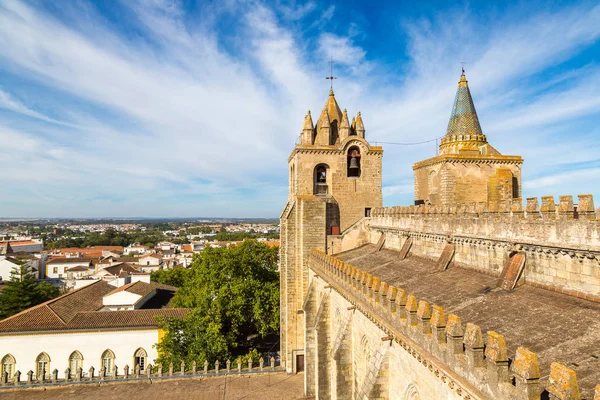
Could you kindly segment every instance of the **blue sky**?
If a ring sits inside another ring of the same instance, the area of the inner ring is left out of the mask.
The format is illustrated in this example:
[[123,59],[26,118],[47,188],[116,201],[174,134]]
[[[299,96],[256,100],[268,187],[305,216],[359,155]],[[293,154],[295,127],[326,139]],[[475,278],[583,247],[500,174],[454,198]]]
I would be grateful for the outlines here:
[[[335,93],[340,106],[353,115],[361,110],[369,142],[419,142],[444,135],[460,73],[460,61],[466,61],[467,76],[483,130],[491,144],[503,153],[523,155],[523,196],[594,194],[600,204],[600,6],[595,2],[378,2],[303,2],[130,0],[57,2],[0,0],[0,217],[191,216],[277,217],[287,198],[287,158],[301,130],[307,108],[319,113],[328,95],[328,58],[335,59]],[[410,204],[413,190],[412,163],[435,155],[434,143],[417,146],[384,145],[384,205]]]

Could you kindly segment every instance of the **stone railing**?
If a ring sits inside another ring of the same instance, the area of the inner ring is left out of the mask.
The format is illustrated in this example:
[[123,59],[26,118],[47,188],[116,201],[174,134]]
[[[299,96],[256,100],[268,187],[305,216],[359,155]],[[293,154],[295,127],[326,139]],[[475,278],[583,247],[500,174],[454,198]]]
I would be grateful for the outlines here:
[[266,358],[261,357],[257,360],[249,359],[247,364],[243,364],[239,358],[235,364],[228,360],[223,363],[217,360],[214,364],[214,368],[206,361],[200,366],[194,361],[191,366],[182,361],[179,365],[170,364],[168,370],[163,370],[162,366],[147,365],[143,371],[137,364],[133,369],[126,365],[121,369],[115,365],[109,372],[103,367],[98,370],[92,366],[85,373],[81,367],[74,372],[67,368],[64,372],[65,379],[58,379],[59,369],[53,369],[48,380],[45,372],[38,378],[34,378],[34,372],[29,370],[24,378],[19,370],[10,378],[6,372],[0,378],[0,389],[21,388],[54,385],[63,385],[110,382],[118,382],[140,380],[150,380],[176,378],[187,378],[203,376],[218,376],[232,374],[247,374],[280,372],[284,371],[274,357]]
[[[469,400],[481,398],[506,399],[525,399],[530,400],[542,398],[544,389],[540,381],[541,376],[549,376],[549,382],[546,388],[550,399],[580,400],[581,396],[575,372],[564,365],[556,362],[551,364],[549,373],[541,373],[538,355],[521,346],[510,359],[504,336],[489,330],[484,338],[480,327],[471,323],[464,325],[459,316],[452,314],[447,315],[441,307],[418,299],[401,288],[382,282],[376,277],[321,251],[312,249],[309,266],[316,274],[357,308],[386,334],[381,340],[393,340],[426,367],[460,397]],[[600,400],[600,384],[595,389],[594,400]]]

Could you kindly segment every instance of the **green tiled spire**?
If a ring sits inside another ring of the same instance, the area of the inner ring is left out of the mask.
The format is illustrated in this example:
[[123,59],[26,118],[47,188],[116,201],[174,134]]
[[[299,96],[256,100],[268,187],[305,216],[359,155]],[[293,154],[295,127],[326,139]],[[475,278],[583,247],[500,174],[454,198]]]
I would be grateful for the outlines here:
[[482,131],[466,79],[463,71],[459,82],[454,104],[447,129],[446,136],[461,135],[483,135]]

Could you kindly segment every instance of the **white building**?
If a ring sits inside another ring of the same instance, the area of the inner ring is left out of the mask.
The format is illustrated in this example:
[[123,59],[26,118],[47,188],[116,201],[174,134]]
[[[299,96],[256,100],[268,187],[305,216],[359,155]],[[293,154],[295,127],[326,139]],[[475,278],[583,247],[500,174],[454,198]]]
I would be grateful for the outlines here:
[[67,278],[68,274],[68,270],[74,267],[79,266],[84,266],[89,268],[93,270],[93,259],[89,258],[59,258],[48,261],[46,264],[46,277],[53,279]]
[[151,285],[138,281],[121,286],[102,298],[104,307],[112,311],[129,310],[139,309],[150,299],[155,296],[157,289],[154,285]]
[[[18,369],[24,376],[28,370],[34,371],[34,379],[39,379],[43,369],[47,377],[57,368],[59,378],[64,378],[66,368],[74,372],[81,367],[85,374],[92,365],[98,372],[104,365],[110,373],[116,365],[121,374],[125,365],[133,369],[138,364],[142,371],[159,356],[154,345],[158,343],[160,335],[155,316],[183,318],[188,310],[184,309],[165,308],[177,288],[153,283],[136,282],[124,288],[117,288],[100,279],[89,285],[0,321],[0,373],[7,372],[11,379]],[[111,311],[115,302],[131,303],[134,309],[123,311]],[[136,292],[146,293],[143,302],[127,296]]]
[[161,269],[163,261],[163,256],[159,254],[150,254],[139,257],[138,264],[144,272],[152,272]]
[[148,248],[147,246],[137,244],[133,244],[124,248],[123,254],[128,255],[132,253],[140,255],[147,253],[149,249]]
[[45,260],[45,258],[38,258],[29,253],[23,252],[13,252],[12,245],[6,245],[0,252],[0,282],[10,280],[12,271],[19,268],[21,264],[27,266],[36,279],[40,277],[40,272],[41,266]]

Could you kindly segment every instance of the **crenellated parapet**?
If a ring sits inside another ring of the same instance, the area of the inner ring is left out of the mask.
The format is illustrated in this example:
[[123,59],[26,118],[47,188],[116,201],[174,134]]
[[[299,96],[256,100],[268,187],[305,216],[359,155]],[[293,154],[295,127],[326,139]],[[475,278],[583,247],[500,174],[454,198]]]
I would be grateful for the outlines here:
[[[539,399],[548,394],[550,399],[581,399],[580,390],[575,371],[558,362],[551,363],[549,371],[542,370],[538,354],[519,346],[512,355],[503,335],[493,331],[483,332],[478,325],[463,321],[456,314],[447,314],[443,308],[406,292],[403,288],[390,285],[371,274],[321,251],[312,249],[308,266],[315,274],[314,279],[324,279],[326,286],[336,291],[382,331],[382,341],[389,341],[400,347],[431,372],[431,374],[459,397],[465,399]],[[594,400],[600,400],[600,384],[596,389]]]
[[562,218],[569,220],[578,219],[596,221],[596,213],[592,194],[579,194],[576,208],[572,196],[559,196],[559,203],[555,204],[554,196],[543,196],[540,203],[537,197],[526,198],[525,208],[521,198],[502,201],[478,202],[463,204],[435,206],[431,205],[379,207],[372,210],[371,217],[418,216],[450,216],[456,218],[470,217],[475,218],[485,217],[502,218],[517,218],[531,220],[552,221]]
[[578,203],[574,202],[572,196],[560,196],[557,204],[553,196],[545,196],[541,198],[528,198],[525,205],[520,198],[499,202],[495,201],[441,206],[421,205],[382,207],[371,210],[371,218],[368,224],[372,227],[391,228],[415,232],[441,234],[451,236],[502,240],[512,243],[533,244],[553,247],[586,250],[600,250],[600,220],[594,206],[592,194],[583,194],[578,196]]

